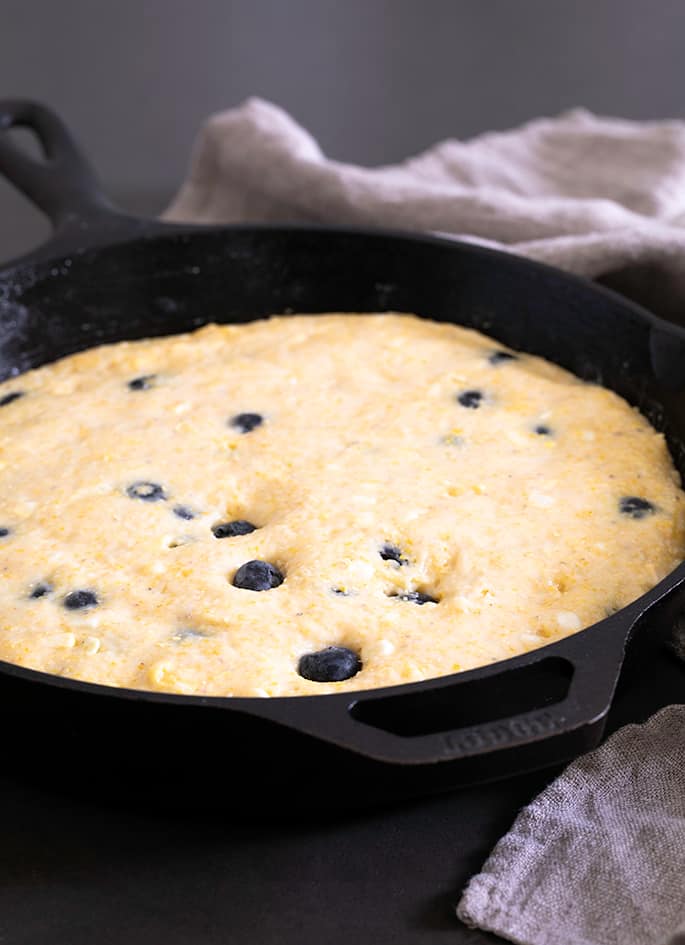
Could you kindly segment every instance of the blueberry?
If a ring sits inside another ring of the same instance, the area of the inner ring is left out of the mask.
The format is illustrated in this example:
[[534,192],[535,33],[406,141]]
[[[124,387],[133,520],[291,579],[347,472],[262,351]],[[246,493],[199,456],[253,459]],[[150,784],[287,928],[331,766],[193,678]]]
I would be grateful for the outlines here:
[[44,597],[52,591],[52,586],[47,583],[41,582],[34,586],[29,595],[30,599],[38,599]]
[[180,518],[184,520],[191,520],[195,518],[195,513],[191,509],[186,506],[181,505],[177,505],[172,510],[175,515]]
[[229,422],[231,426],[239,430],[239,432],[245,434],[251,432],[263,423],[263,418],[260,414],[254,413],[242,413],[233,417]]
[[236,520],[228,522],[222,523],[213,526],[212,531],[215,537],[219,539],[230,537],[234,537],[248,534],[256,530],[256,526],[245,520]]
[[419,591],[409,591],[399,594],[392,594],[391,597],[395,597],[400,600],[412,602],[421,605],[428,603],[433,603],[437,604],[439,600],[430,595]]
[[93,591],[87,590],[77,590],[71,592],[65,597],[63,602],[65,607],[70,610],[75,610],[88,608],[96,606],[99,602],[97,595]]
[[258,560],[252,560],[240,566],[236,572],[232,582],[235,587],[257,591],[265,591],[277,587],[283,583],[284,578],[281,572],[272,564]]
[[11,530],[8,528],[4,526],[0,527],[0,538],[2,538],[6,537],[11,534]]
[[150,374],[148,375],[141,375],[129,381],[128,386],[130,390],[135,391],[147,390],[154,386],[154,381],[156,378],[156,374]]
[[320,682],[334,682],[346,680],[356,675],[362,668],[362,663],[357,653],[345,647],[339,646],[329,646],[321,650],[303,655],[298,662],[298,672],[300,676],[311,681]]
[[619,508],[621,513],[634,519],[640,519],[645,518],[648,514],[653,514],[656,510],[655,506],[650,502],[644,498],[632,496],[620,498]]
[[497,350],[489,356],[488,360],[491,365],[496,365],[508,361],[518,360],[518,358],[515,354],[502,350]]
[[379,553],[382,559],[388,561],[392,561],[401,566],[408,564],[408,560],[402,553],[399,547],[390,543],[385,543],[380,549]]
[[457,397],[459,404],[466,408],[477,409],[480,407],[483,399],[483,395],[481,391],[473,389],[462,391]]
[[163,487],[153,482],[145,481],[138,481],[127,487],[126,493],[130,498],[150,502],[165,501],[167,497]]
[[0,407],[3,407],[17,400],[25,395],[23,391],[15,391],[5,395],[0,398]]
[[551,436],[552,432],[551,428],[545,424],[539,424],[535,426],[534,431],[537,434],[543,436]]

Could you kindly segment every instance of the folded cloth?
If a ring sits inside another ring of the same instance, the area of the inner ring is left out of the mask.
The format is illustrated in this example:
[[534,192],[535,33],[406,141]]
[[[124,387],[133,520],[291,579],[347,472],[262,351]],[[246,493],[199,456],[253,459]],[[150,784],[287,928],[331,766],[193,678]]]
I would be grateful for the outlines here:
[[295,221],[427,230],[466,236],[595,278],[600,277],[628,293],[633,287],[632,273],[639,269],[638,299],[667,315],[680,308],[685,291],[685,123],[680,121],[637,122],[596,116],[579,108],[552,119],[538,119],[511,131],[483,134],[469,141],[447,140],[400,164],[375,168],[358,167],[326,158],[314,138],[279,107],[259,99],[251,99],[241,106],[208,119],[195,146],[189,176],[164,216],[169,220],[213,223],[243,221]]
[[[545,261],[586,276],[603,279],[667,315],[680,316],[685,290],[685,123],[674,121],[640,123],[596,117],[580,109],[550,120],[538,120],[508,132],[482,135],[468,142],[447,141],[400,165],[368,169],[326,159],[315,140],[278,107],[254,98],[240,107],[209,118],[196,144],[189,176],[164,216],[169,220],[202,223],[291,221],[392,227],[454,234]],[[627,726],[597,750],[577,760],[524,811],[468,886],[457,910],[461,919],[527,945],[685,945],[685,706],[670,706],[642,726]],[[685,637],[672,642],[676,653],[685,654]]]
[[461,920],[526,945],[681,945],[685,942],[685,705],[673,705],[659,711],[645,725],[628,725],[614,734],[599,748],[577,759],[519,815],[509,833],[495,847],[479,874],[471,879],[456,910]]

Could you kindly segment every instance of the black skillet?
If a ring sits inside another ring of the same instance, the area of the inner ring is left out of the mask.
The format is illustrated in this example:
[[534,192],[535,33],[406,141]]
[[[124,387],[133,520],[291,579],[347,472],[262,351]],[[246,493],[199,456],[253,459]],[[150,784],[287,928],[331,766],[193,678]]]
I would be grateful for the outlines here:
[[[0,102],[0,170],[51,219],[56,231],[48,244],[0,270],[0,377],[6,377],[96,344],[184,331],[209,321],[246,321],[269,313],[399,310],[474,327],[512,347],[543,356],[585,378],[608,385],[637,406],[667,437],[677,466],[685,473],[685,332],[611,292],[557,270],[510,255],[447,239],[407,234],[305,226],[180,226],[129,217],[111,207],[61,121],[44,106],[20,101]],[[66,679],[0,663],[0,703],[4,707],[3,754],[77,780],[88,790],[151,790],[157,797],[202,803],[240,796],[242,804],[265,793],[306,803],[363,803],[451,787],[557,763],[595,745],[600,740],[629,639],[679,615],[685,566],[681,565],[655,588],[613,616],[562,641],[524,655],[475,670],[424,682],[351,694],[271,699],[190,697],[110,688]],[[42,145],[44,160],[34,160],[17,147],[7,129],[23,126],[33,131]]]

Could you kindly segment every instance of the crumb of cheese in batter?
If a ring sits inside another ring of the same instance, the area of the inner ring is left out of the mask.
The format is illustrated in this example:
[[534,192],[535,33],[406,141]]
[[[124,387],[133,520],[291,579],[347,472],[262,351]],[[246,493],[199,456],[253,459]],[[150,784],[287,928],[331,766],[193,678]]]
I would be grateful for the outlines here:
[[562,611],[557,613],[556,620],[559,627],[563,630],[572,632],[580,630],[582,625],[579,617],[577,614],[570,611]]
[[587,627],[639,596],[685,558],[684,496],[663,436],[617,395],[524,352],[512,352],[474,331],[409,315],[281,316],[239,325],[209,325],[191,334],[102,346],[0,383],[0,607],[0,658],[53,673],[115,686],[199,694],[265,697],[327,693],[396,684],[469,669],[539,647]]

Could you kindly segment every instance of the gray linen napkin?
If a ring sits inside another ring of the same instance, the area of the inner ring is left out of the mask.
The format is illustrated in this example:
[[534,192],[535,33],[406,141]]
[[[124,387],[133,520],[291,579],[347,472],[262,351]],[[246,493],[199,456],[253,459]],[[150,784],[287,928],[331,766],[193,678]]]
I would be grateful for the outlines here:
[[[599,277],[666,314],[679,315],[685,295],[685,122],[670,121],[638,123],[594,116],[583,109],[468,141],[447,141],[400,165],[370,169],[343,164],[326,158],[314,139],[279,107],[257,99],[208,119],[195,146],[189,175],[164,218],[198,223],[286,221],[386,226],[456,234],[557,265],[586,276]],[[656,714],[645,726],[627,726],[595,751],[579,759],[520,814],[509,834],[498,844],[479,875],[472,878],[457,909],[463,920],[528,945],[685,945],[685,706],[672,706]]]
[[447,140],[398,165],[368,169],[327,159],[312,136],[279,107],[259,99],[251,99],[241,106],[215,115],[205,123],[194,148],[189,175],[165,215],[168,220],[212,223],[242,221],[296,221],[419,229],[466,236],[595,278],[599,276],[667,315],[679,309],[685,293],[685,123],[678,121],[637,122],[596,116],[579,108],[552,119],[538,119],[511,131],[483,134],[469,141]]
[[479,874],[471,879],[456,910],[461,920],[525,945],[676,945],[678,931],[685,933],[685,705],[673,705],[659,711],[646,724],[624,726],[595,751],[578,758],[519,815],[508,834],[497,844]]

